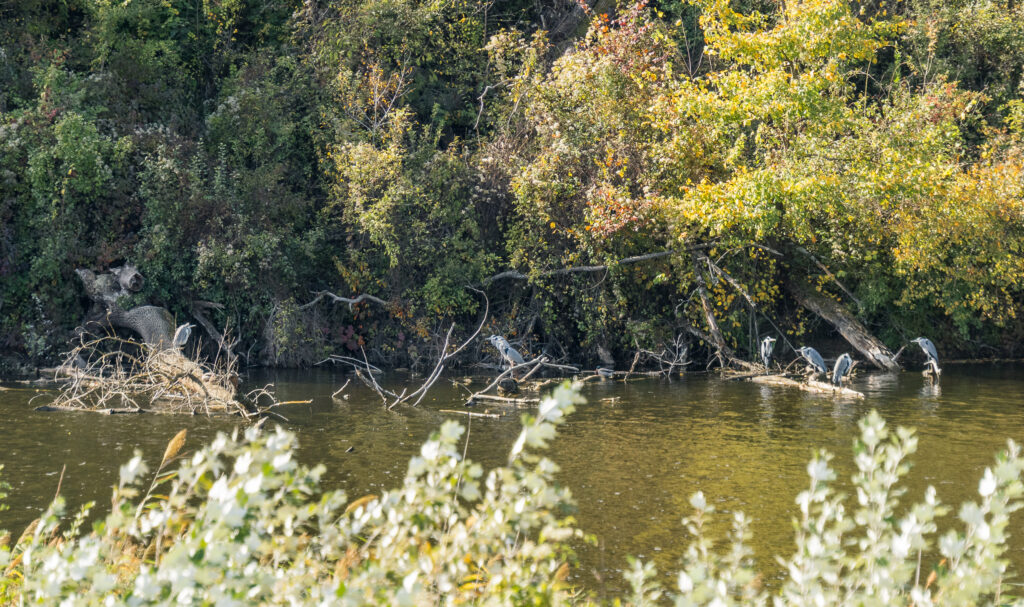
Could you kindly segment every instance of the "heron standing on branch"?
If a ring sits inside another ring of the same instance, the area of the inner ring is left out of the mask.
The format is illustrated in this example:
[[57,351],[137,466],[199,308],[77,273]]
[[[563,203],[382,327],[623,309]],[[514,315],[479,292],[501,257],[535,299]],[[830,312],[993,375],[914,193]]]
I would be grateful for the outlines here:
[[797,353],[807,361],[809,368],[813,370],[812,377],[822,373],[827,375],[828,371],[823,359],[819,352],[813,348],[805,346],[797,350]]
[[844,353],[837,359],[833,369],[831,380],[835,386],[842,387],[843,378],[848,375],[851,370],[853,365],[853,361],[848,353]]
[[941,374],[941,370],[938,364],[938,356],[937,351],[933,343],[927,337],[919,337],[912,340],[912,343],[918,344],[928,359],[926,364],[930,366],[931,373],[936,377]]
[[772,337],[765,337],[760,344],[760,355],[765,367],[766,374],[769,373],[771,358],[775,343],[777,340]]
[[519,352],[515,350],[505,338],[497,335],[493,335],[487,338],[491,345],[496,348],[503,359],[512,367],[526,363],[524,359]]

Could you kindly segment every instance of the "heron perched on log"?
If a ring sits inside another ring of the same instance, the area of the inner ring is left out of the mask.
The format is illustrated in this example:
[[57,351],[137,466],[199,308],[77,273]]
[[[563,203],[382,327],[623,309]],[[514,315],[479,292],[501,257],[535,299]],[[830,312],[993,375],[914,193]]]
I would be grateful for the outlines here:
[[491,345],[496,348],[503,359],[512,367],[526,363],[524,359],[519,352],[514,349],[508,341],[503,336],[493,335],[487,338]]
[[177,327],[172,340],[172,346],[178,349],[182,348],[188,341],[193,325],[188,322]]
[[813,375],[822,374],[827,374],[828,370],[824,362],[824,360],[818,351],[811,347],[804,346],[797,350],[798,354],[803,357],[813,371]]
[[933,343],[927,337],[919,337],[912,340],[912,343],[918,344],[926,356],[927,360],[926,364],[930,366],[930,371],[936,376],[942,374],[938,364],[938,353]]
[[775,345],[776,339],[772,337],[766,337],[761,341],[760,348],[760,356],[765,367],[766,375],[769,371],[772,353]]
[[852,359],[848,353],[844,353],[837,359],[833,368],[831,380],[835,386],[842,387],[843,380],[850,372],[853,366],[853,362]]

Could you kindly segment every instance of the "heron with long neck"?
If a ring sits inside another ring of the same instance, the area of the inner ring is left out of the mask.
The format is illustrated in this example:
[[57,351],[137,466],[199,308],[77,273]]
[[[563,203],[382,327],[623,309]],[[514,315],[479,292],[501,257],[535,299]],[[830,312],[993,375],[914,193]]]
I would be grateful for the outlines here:
[[852,359],[848,353],[844,353],[837,359],[833,369],[831,379],[832,383],[838,387],[842,387],[843,380],[851,371],[853,364]]
[[177,349],[181,349],[188,341],[193,325],[188,322],[177,327],[172,340],[172,346]]
[[514,349],[508,341],[503,336],[493,335],[487,338],[491,345],[497,349],[501,357],[512,367],[526,363],[524,359],[519,352]]
[[797,350],[797,353],[807,362],[809,367],[813,372],[811,377],[821,374],[827,374],[828,370],[824,362],[823,358],[818,351],[811,347],[804,346]]
[[760,355],[765,368],[766,374],[769,373],[772,354],[775,345],[776,339],[770,336],[763,339],[760,345]]
[[919,337],[912,340],[912,343],[915,343],[920,346],[927,359],[926,363],[930,368],[931,372],[936,376],[942,374],[938,364],[938,353],[933,343],[927,337]]

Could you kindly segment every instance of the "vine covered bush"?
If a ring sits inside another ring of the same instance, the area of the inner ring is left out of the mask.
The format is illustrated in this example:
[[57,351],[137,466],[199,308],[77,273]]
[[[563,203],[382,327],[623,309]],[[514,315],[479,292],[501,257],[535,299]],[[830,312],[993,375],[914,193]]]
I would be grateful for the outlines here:
[[[536,416],[527,415],[505,465],[489,471],[463,457],[463,426],[446,421],[411,460],[402,487],[353,500],[319,485],[324,466],[309,467],[294,461],[295,436],[285,430],[236,432],[190,454],[181,454],[184,432],[172,439],[156,472],[148,471],[139,453],[121,468],[109,515],[85,529],[91,503],[70,518],[60,497],[12,544],[10,534],[0,536],[0,600],[30,604],[94,605],[191,604],[548,604],[589,604],[593,600],[573,585],[573,544],[584,539],[572,520],[572,493],[557,482],[558,465],[540,454],[581,399],[575,389],[565,384],[542,402]],[[977,501],[964,503],[956,512],[957,526],[939,535],[937,520],[949,511],[930,487],[920,502],[903,505],[900,482],[918,442],[911,429],[890,430],[874,411],[859,422],[860,437],[855,443],[854,498],[835,492],[829,453],[818,453],[807,466],[808,487],[796,497],[796,548],[791,556],[779,558],[783,573],[777,584],[765,584],[747,546],[747,518],[734,512],[732,532],[725,540],[705,536],[704,528],[714,511],[700,491],[689,499],[696,512],[682,521],[692,538],[671,588],[665,588],[653,566],[634,559],[625,574],[632,590],[621,605],[895,605],[1022,604],[1007,588],[1008,516],[1022,505],[1024,463],[1018,446],[1012,442],[980,478]]]

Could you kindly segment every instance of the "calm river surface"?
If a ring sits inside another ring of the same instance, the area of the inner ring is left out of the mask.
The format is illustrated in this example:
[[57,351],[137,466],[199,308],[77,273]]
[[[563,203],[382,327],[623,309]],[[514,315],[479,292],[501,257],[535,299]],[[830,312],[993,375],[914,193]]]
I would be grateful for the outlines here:
[[[850,386],[868,395],[864,401],[839,400],[782,388],[696,376],[673,380],[588,384],[583,391],[588,400],[563,426],[550,454],[562,467],[561,478],[578,500],[578,526],[599,538],[596,546],[579,546],[581,566],[572,577],[599,596],[620,591],[627,554],[654,560],[661,571],[673,571],[689,540],[679,520],[690,513],[688,496],[700,489],[721,512],[744,510],[752,520],[753,543],[759,565],[770,573],[777,571],[772,555],[791,553],[794,498],[807,485],[805,466],[813,451],[825,447],[837,456],[833,464],[846,488],[854,468],[850,455],[857,419],[876,407],[890,424],[915,427],[920,440],[905,500],[919,500],[928,484],[935,485],[942,502],[955,505],[976,494],[978,479],[1008,438],[1024,443],[1024,366],[948,365],[938,388],[916,373],[860,375]],[[156,465],[168,440],[183,427],[189,430],[187,445],[194,447],[237,425],[237,420],[174,416],[113,416],[33,412],[47,397],[22,388],[0,391],[0,474],[12,487],[8,511],[0,513],[0,527],[17,535],[53,497],[62,467],[66,466],[61,490],[72,506],[94,499],[102,512],[121,465],[139,448]],[[465,416],[442,413],[439,409],[460,408],[466,390],[440,381],[419,409],[384,410],[378,397],[356,381],[349,386],[347,402],[333,402],[330,395],[345,381],[345,375],[325,372],[259,373],[247,378],[250,385],[274,382],[281,400],[313,399],[312,406],[291,406],[285,413],[301,441],[299,456],[305,463],[326,463],[325,487],[346,489],[351,499],[400,485],[408,459],[447,417],[469,422]],[[495,419],[471,419],[468,456],[488,467],[502,464],[520,429],[518,413]],[[1011,523],[1011,555],[1016,573],[1024,572],[1024,512]],[[402,380],[390,373],[381,382],[393,386]],[[719,529],[725,530],[729,516],[721,516]],[[939,523],[944,530],[953,517]]]

